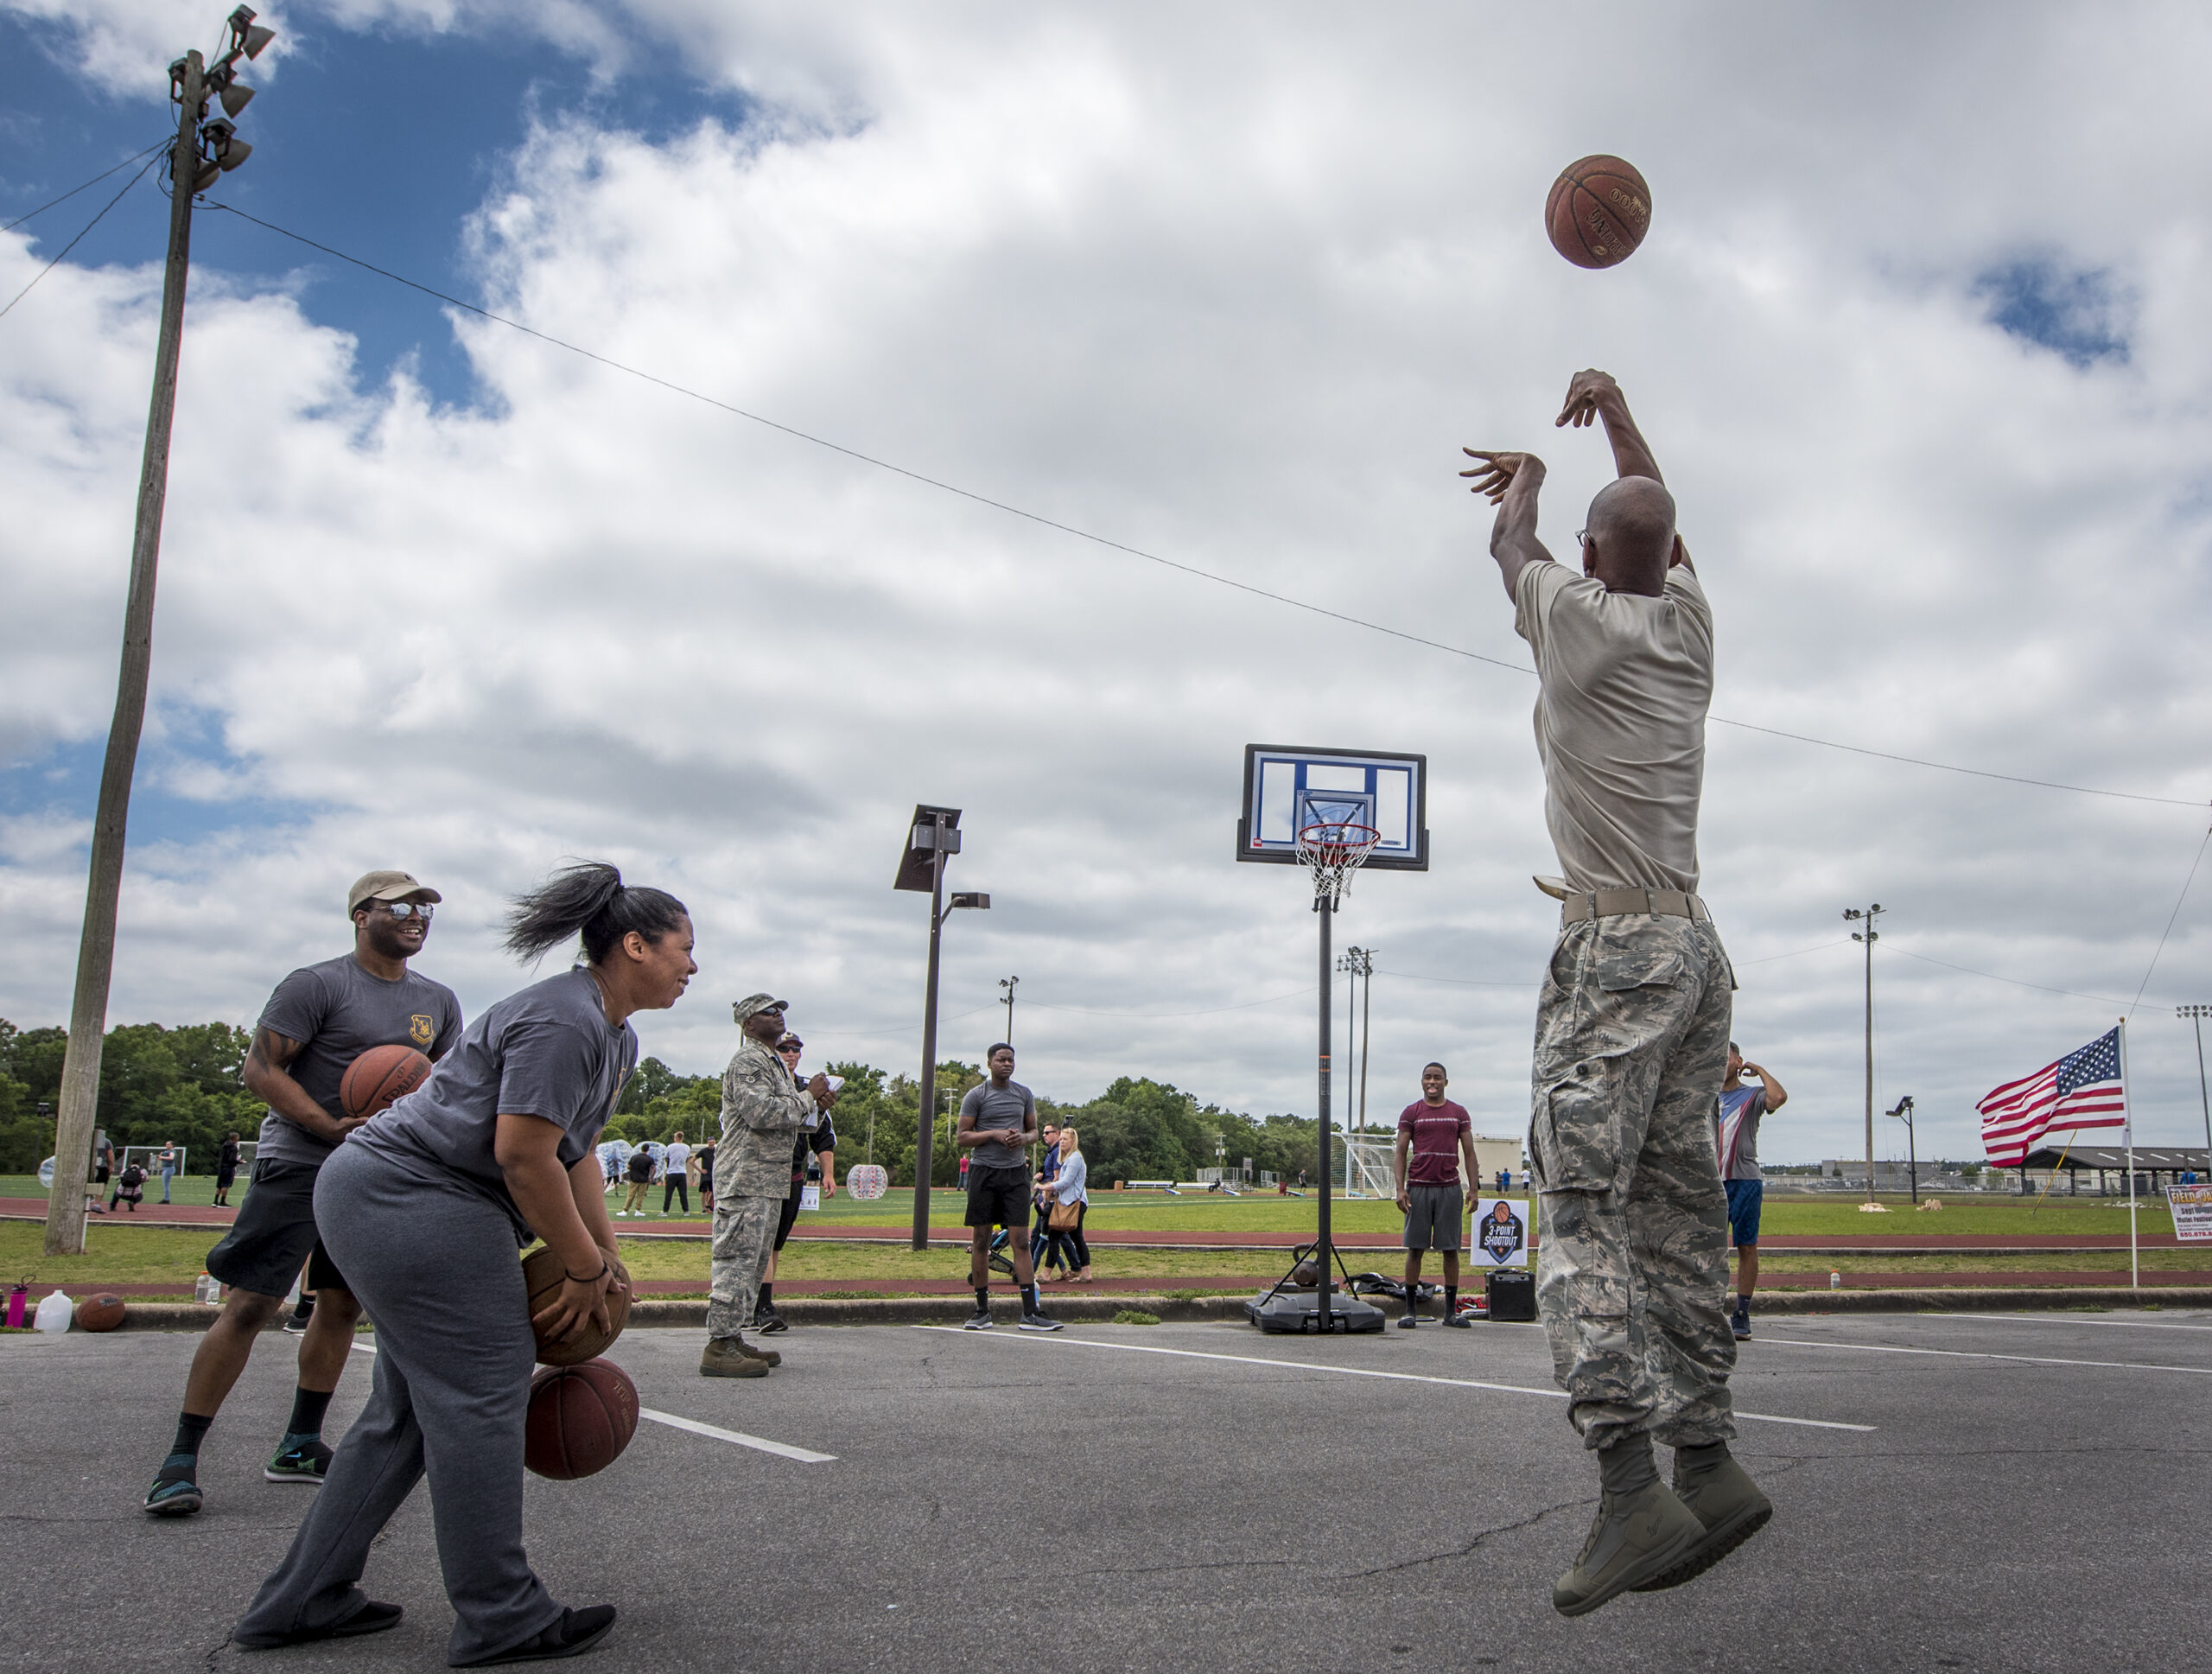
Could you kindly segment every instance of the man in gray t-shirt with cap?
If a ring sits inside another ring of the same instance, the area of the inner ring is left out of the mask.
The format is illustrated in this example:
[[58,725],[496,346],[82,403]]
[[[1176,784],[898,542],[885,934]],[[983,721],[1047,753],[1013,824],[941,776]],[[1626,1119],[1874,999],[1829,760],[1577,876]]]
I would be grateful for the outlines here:
[[1039,1307],[1029,1250],[1028,1223],[1033,1189],[1027,1149],[1039,1136],[1034,1098],[1028,1088],[1011,1079],[1015,1060],[1011,1045],[999,1042],[988,1052],[988,1079],[967,1091],[961,1105],[955,1141],[970,1159],[965,1222],[971,1232],[971,1282],[976,1295],[976,1311],[964,1328],[988,1329],[994,1324],[988,1304],[988,1251],[995,1226],[1007,1230],[1009,1257],[1023,1298],[1020,1328],[1041,1333],[1061,1329]]
[[333,1450],[320,1439],[324,1411],[350,1355],[359,1307],[318,1241],[312,1197],[321,1164],[363,1120],[346,1116],[339,1094],[345,1071],[360,1053],[378,1046],[407,1045],[435,1062],[460,1038],[463,1022],[453,990],[409,968],[423,945],[439,893],[404,871],[379,869],[358,879],[346,895],[354,945],[346,955],[293,971],[274,991],[257,1026],[242,1074],[247,1090],[268,1104],[251,1183],[230,1232],[208,1252],[207,1271],[230,1289],[222,1312],[201,1339],[194,1356],[175,1442],[143,1503],[145,1511],[160,1518],[190,1515],[204,1503],[195,1471],[200,1442],[250,1357],[254,1342],[305,1265],[304,1292],[320,1298],[302,1338],[295,1404],[287,1431],[264,1474],[269,1481],[320,1485]]
[[[1720,1304],[1726,1282],[1726,1208],[1712,1136],[1732,1011],[1732,971],[1698,890],[1697,836],[1707,713],[1713,681],[1713,623],[1656,461],[1612,378],[1592,370],[1573,379],[1558,425],[1603,423],[1618,474],[1590,504],[1577,573],[1554,562],[1535,532],[1544,463],[1529,453],[1478,453],[1471,478],[1499,507],[1489,544],[1541,678],[1534,724],[1547,787],[1546,819],[1564,876],[1537,882],[1561,903],[1560,926],[1538,1003],[1529,1149],[1543,1215],[1538,1302],[1572,1423],[1599,1461],[1603,1493],[1587,1543],[1553,1592],[1558,1612],[1580,1616],[1627,1590],[1670,1588],[1701,1574],[1764,1525],[1774,1508],[1730,1454],[1734,1343]],[[1657,1480],[1653,1439],[1675,1448],[1673,1491]]]

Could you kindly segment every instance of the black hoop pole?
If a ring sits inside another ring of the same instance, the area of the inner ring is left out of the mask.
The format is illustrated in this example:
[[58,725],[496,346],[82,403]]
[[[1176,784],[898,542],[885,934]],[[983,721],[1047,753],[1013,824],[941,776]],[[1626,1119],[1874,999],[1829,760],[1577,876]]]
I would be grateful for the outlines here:
[[1319,919],[1319,1108],[1318,1241],[1315,1255],[1318,1269],[1318,1329],[1323,1334],[1327,1334],[1332,1324],[1333,1281],[1331,1211],[1332,1122],[1331,1100],[1332,992],[1332,985],[1331,937],[1333,910],[1332,889],[1325,887],[1317,890],[1316,910]]

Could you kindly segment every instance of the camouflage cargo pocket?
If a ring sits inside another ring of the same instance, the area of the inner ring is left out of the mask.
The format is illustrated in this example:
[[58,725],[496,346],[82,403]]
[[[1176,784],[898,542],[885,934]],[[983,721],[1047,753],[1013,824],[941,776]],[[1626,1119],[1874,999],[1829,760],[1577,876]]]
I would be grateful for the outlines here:
[[1531,1153],[1540,1188],[1546,1191],[1604,1192],[1612,1187],[1619,1162],[1616,1104],[1610,1063],[1603,1058],[1576,1061],[1568,1073],[1545,1089],[1531,1128]]

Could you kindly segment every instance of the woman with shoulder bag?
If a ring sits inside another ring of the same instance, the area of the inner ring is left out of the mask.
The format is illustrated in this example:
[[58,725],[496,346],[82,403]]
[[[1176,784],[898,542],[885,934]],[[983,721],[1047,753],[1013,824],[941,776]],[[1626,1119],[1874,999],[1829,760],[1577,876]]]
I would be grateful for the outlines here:
[[1069,1283],[1094,1283],[1090,1268],[1090,1256],[1082,1226],[1087,1212],[1087,1164],[1079,1149],[1079,1133],[1074,1127],[1064,1125],[1060,1131],[1059,1171],[1046,1189],[1052,1200],[1047,1224],[1052,1233],[1065,1235],[1071,1245],[1077,1270],[1070,1276]]

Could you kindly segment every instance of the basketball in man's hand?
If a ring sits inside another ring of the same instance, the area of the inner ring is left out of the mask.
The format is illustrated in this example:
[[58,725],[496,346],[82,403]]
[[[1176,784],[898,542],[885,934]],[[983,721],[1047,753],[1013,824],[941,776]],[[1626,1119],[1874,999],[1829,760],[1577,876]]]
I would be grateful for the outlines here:
[[593,1474],[608,1467],[628,1446],[639,1418],[639,1399],[633,1383],[620,1367],[601,1359],[575,1365],[545,1368],[533,1378],[525,1423],[525,1464],[532,1473],[564,1481]]
[[[610,1287],[607,1297],[611,1329],[602,1331],[588,1318],[576,1333],[564,1341],[555,1341],[532,1323],[537,1340],[536,1358],[541,1365],[570,1366],[591,1360],[604,1353],[619,1337],[626,1324],[630,1304],[629,1290]],[[529,1296],[528,1311],[532,1320],[556,1302],[566,1275],[560,1258],[549,1245],[539,1245],[523,1259],[522,1267]]]
[[75,1322],[79,1329],[90,1332],[105,1332],[115,1329],[121,1324],[125,1314],[125,1304],[121,1298],[111,1294],[102,1294],[86,1299],[78,1303],[74,1312]]
[[1564,169],[1552,187],[1546,207],[1546,228],[1554,249],[1569,262],[1586,269],[1605,269],[1622,262],[1638,247],[1650,224],[1650,194],[1643,178],[1634,167],[1618,156],[1598,155],[1582,158]]
[[342,1075],[340,1091],[340,1105],[349,1118],[375,1115],[420,1085],[433,1070],[431,1061],[422,1053],[402,1044],[388,1044],[370,1048],[355,1058]]

